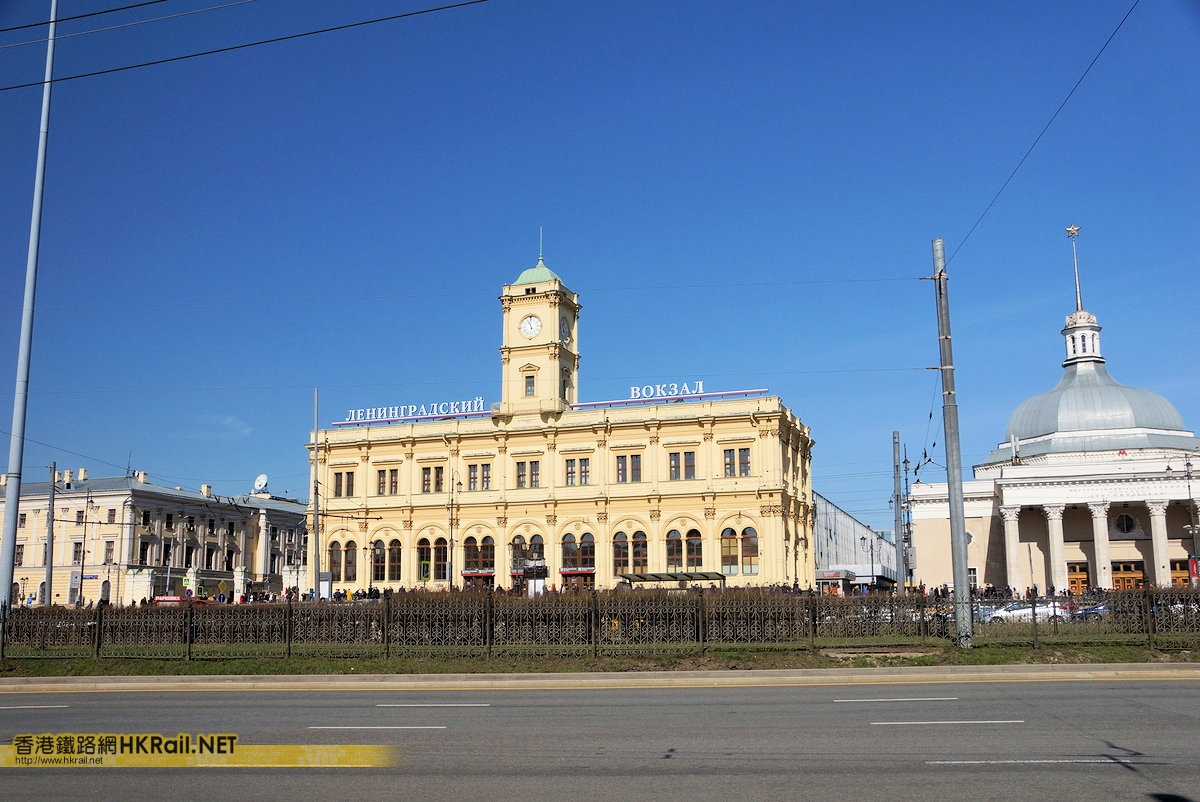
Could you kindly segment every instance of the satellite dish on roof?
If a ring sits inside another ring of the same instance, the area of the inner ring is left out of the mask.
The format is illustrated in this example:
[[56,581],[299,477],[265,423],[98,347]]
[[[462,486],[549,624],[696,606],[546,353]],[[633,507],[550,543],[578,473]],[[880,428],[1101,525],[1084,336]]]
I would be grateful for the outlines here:
[[268,482],[268,477],[265,473],[258,475],[254,482],[254,489],[256,492],[260,492],[266,489]]

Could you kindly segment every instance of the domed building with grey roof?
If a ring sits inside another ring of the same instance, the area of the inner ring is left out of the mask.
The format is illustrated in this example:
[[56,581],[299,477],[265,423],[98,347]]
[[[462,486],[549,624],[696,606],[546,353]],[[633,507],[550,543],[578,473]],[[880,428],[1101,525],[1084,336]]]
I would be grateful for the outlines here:
[[[1151,391],[1121,385],[1109,375],[1102,355],[1097,317],[1083,309],[1076,270],[1076,307],[1062,331],[1066,356],[1061,380],[1054,388],[1020,403],[1008,422],[1004,440],[974,471],[974,480],[963,483],[968,549],[968,572],[974,583],[1022,592],[1031,587],[1043,593],[1079,592],[1089,588],[1129,588],[1190,583],[1189,557],[1198,551],[1195,540],[1197,512],[1192,496],[1192,470],[1200,470],[1200,439],[1186,429],[1179,413],[1168,400]],[[947,484],[917,484],[909,493],[913,522],[914,577],[932,587],[953,583]]]

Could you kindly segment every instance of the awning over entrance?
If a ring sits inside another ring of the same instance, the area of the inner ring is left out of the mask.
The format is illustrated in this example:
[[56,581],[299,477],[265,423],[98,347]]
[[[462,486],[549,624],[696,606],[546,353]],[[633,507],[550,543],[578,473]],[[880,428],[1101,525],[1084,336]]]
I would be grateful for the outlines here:
[[726,576],[718,572],[675,572],[659,573],[623,573],[616,575],[621,579],[630,583],[649,582],[675,582],[679,583],[700,582],[720,582],[723,588],[725,584]]

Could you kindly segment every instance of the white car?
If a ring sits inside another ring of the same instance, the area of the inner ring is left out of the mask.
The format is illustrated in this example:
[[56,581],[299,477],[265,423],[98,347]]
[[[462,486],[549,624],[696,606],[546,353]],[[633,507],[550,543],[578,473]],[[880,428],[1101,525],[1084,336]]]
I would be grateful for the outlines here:
[[[1034,601],[1017,601],[992,612],[988,619],[988,623],[1019,622],[1032,621],[1034,613]],[[1048,600],[1037,600],[1036,614],[1038,621],[1062,621],[1069,620],[1076,605],[1068,601]]]

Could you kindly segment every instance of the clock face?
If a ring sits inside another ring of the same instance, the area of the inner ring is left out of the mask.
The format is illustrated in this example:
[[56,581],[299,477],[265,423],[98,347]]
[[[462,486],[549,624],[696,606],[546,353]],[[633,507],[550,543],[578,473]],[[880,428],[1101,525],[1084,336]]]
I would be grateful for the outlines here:
[[571,339],[570,328],[569,324],[566,318],[560,320],[560,339],[564,342],[570,342]]
[[520,323],[520,332],[529,339],[537,335],[541,328],[541,322],[539,318],[533,315],[527,315]]

